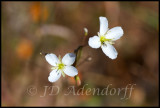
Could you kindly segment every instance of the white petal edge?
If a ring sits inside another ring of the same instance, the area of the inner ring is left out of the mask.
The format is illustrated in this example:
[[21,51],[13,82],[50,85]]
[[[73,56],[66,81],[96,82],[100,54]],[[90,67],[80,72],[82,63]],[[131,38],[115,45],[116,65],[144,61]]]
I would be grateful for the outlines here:
[[56,69],[54,70],[50,73],[50,74],[48,78],[49,82],[56,82],[61,76],[61,72]]
[[123,35],[124,33],[122,28],[120,27],[115,27],[111,29],[110,29],[105,36],[106,36],[107,39],[113,39],[113,41],[120,39]]
[[49,54],[45,55],[45,58],[48,63],[53,66],[57,66],[55,65],[58,63],[58,59],[56,55],[51,53],[52,54]]
[[103,35],[107,32],[108,28],[108,21],[106,17],[101,17],[103,16],[99,17],[100,23],[100,30],[99,31],[101,35]]
[[66,75],[73,77],[78,74],[78,70],[76,68],[72,66],[65,66],[64,70],[63,70]]
[[67,53],[62,59],[62,63],[64,63],[64,64],[69,66],[70,65],[71,65],[75,62],[76,56],[74,53]]
[[90,37],[88,43],[90,47],[95,48],[99,48],[101,45],[100,38],[97,36],[92,36],[94,37]]
[[101,46],[102,50],[106,56],[107,56],[112,59],[116,59],[118,54],[115,48],[113,48],[115,47],[110,44],[105,44],[107,45],[103,45]]

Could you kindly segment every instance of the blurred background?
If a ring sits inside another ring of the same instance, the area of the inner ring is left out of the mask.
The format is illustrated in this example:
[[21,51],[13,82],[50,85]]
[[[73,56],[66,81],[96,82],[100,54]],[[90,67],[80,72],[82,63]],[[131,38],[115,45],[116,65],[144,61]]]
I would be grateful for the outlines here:
[[[2,73],[1,80],[1,99],[2,106],[158,106],[159,96],[159,85],[159,72],[159,52],[158,48],[159,42],[159,19],[159,7],[158,2],[2,2],[2,10],[1,29],[2,33],[1,42]],[[61,77],[57,82],[52,84],[48,80],[49,73],[51,72],[51,67],[45,60],[44,55],[40,55],[40,52],[45,53],[45,52],[63,56],[68,52],[72,52],[81,44],[84,37],[84,27],[88,28],[88,35],[85,41],[86,45],[88,42],[88,38],[96,35],[99,30],[99,16],[106,16],[109,22],[109,28],[120,26],[124,29],[124,35],[121,39],[117,40],[114,45],[118,52],[118,56],[116,60],[112,60],[105,56],[101,49],[93,49],[88,46],[84,47],[80,60],[77,67],[81,81],[81,86],[76,86],[74,78],[66,77],[65,78]],[[84,95],[76,96],[72,95],[66,96],[64,94],[69,86],[75,86],[76,90],[86,84],[88,84],[87,88],[98,88],[102,89],[107,87],[108,84],[112,84],[111,88],[124,88],[128,84],[135,84],[131,98],[126,100],[120,100],[122,96],[114,95],[110,96]],[[59,95],[40,97],[44,91],[44,86],[57,86],[61,89]],[[31,96],[26,92],[28,87],[33,86],[37,87],[37,94]],[[89,61],[86,60],[89,56],[93,59]]]

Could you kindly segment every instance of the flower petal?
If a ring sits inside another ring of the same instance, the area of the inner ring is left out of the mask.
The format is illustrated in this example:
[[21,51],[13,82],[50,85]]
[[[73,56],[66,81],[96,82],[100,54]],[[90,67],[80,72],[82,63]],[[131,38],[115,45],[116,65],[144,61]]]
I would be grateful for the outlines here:
[[51,53],[52,54],[47,54],[45,57],[47,62],[51,65],[54,66],[56,66],[57,62],[58,64],[58,59],[56,55]]
[[108,21],[106,17],[99,17],[100,23],[100,34],[103,35],[107,32],[108,28]]
[[65,66],[64,70],[63,70],[66,75],[73,77],[78,74],[78,70],[76,68],[72,66]]
[[111,29],[110,29],[105,36],[106,36],[107,39],[113,39],[114,41],[120,39],[121,35],[122,37],[124,33],[122,28],[120,27],[115,27]]
[[56,82],[61,76],[61,72],[56,69],[52,71],[49,76],[48,79],[50,82]]
[[105,54],[107,56],[112,59],[116,59],[118,54],[115,48],[110,44],[105,44],[107,45],[103,45],[101,46],[102,50]]
[[88,43],[90,47],[95,48],[99,48],[101,45],[100,38],[97,36],[92,36],[94,37],[90,37]]
[[72,65],[75,61],[76,55],[73,53],[67,53],[62,59],[62,63],[64,63],[66,65]]

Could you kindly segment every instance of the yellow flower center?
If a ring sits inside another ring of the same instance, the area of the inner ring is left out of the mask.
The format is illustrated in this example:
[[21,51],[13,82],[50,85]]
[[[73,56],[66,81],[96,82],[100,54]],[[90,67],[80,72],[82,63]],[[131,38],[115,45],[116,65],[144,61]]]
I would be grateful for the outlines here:
[[104,36],[100,36],[100,40],[101,44],[104,44],[106,42],[112,42],[112,39],[106,39],[106,37]]
[[65,65],[63,63],[59,63],[58,66],[58,70],[62,70],[63,69]]

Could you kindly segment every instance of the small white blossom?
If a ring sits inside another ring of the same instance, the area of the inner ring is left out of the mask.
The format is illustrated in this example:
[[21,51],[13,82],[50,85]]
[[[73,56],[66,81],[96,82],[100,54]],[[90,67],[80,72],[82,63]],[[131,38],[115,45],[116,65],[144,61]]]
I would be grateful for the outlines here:
[[98,33],[98,36],[96,36],[90,37],[88,43],[90,47],[95,48],[99,48],[101,47],[103,52],[104,52],[105,55],[112,59],[116,59],[118,54],[116,50],[112,44],[114,44],[114,40],[115,41],[119,39],[120,39],[121,35],[122,37],[124,33],[122,28],[120,27],[115,27],[109,30],[108,25],[108,21],[106,17],[99,17],[100,23],[100,29]]
[[53,66],[51,69],[53,69],[48,78],[49,81],[51,82],[55,82],[61,77],[61,73],[64,77],[65,75],[65,74],[69,76],[73,77],[78,74],[78,73],[77,69],[73,66],[71,66],[75,61],[76,55],[73,53],[68,53],[61,59],[60,55],[59,58],[54,54],[50,53],[52,54],[49,54],[45,55],[46,60],[49,64]]

